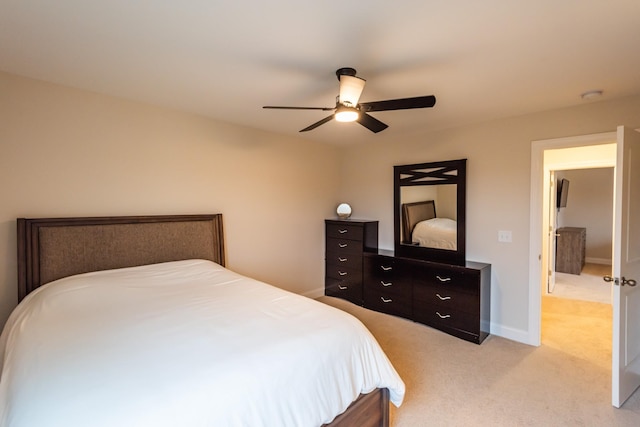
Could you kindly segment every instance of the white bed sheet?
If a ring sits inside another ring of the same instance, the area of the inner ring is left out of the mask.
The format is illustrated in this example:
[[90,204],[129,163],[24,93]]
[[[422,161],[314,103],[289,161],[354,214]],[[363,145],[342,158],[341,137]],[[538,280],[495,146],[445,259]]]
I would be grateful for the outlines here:
[[433,218],[428,220],[418,222],[415,226],[412,233],[412,242],[416,243],[420,246],[444,249],[456,250],[457,246],[457,225],[456,221],[448,218]]
[[316,426],[330,421],[360,395],[384,386],[390,389],[390,400],[397,406],[401,405],[406,387],[370,332],[355,317],[332,307],[240,275],[209,261],[189,260],[78,275],[53,282],[34,291],[13,311],[0,339],[2,375],[0,383],[0,418],[3,427],[200,426]]

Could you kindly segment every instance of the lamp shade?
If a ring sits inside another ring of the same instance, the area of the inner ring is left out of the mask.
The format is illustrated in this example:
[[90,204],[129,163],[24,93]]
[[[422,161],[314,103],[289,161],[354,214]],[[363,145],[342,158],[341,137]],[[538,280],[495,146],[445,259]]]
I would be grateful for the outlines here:
[[340,83],[339,102],[345,106],[356,107],[366,81],[356,76],[342,75],[340,78]]

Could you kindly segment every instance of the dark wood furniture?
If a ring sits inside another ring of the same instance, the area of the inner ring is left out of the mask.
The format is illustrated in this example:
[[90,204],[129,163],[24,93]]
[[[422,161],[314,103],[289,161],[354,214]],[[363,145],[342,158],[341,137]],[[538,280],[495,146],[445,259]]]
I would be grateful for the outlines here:
[[[490,334],[491,264],[466,261],[466,187],[467,159],[394,166],[394,251],[382,251],[368,258],[364,281],[365,302],[373,309],[410,318],[471,342],[479,344]],[[456,220],[456,249],[434,248],[414,245],[407,237],[417,222],[436,215],[435,205],[439,211],[450,212],[444,215]],[[380,273],[390,266],[395,270],[396,281],[400,286],[395,300],[384,295],[394,286],[388,285],[382,290],[379,283],[381,274],[392,275],[392,270]]]
[[[466,258],[466,159],[394,166],[394,249],[397,256],[419,259],[426,259],[451,264],[465,265]],[[433,200],[439,212],[446,211],[455,212],[456,228],[456,241],[455,250],[429,247],[415,245],[404,236],[410,235],[411,230],[405,230],[407,221],[410,228],[416,225],[403,216],[403,205],[408,206],[412,203]],[[455,186],[454,200],[441,200],[438,196],[439,190],[446,187]]]
[[[80,273],[195,258],[209,259],[224,266],[225,262],[222,214],[206,215],[183,215],[58,218],[17,219],[18,276],[19,300],[23,299],[29,292],[50,281]],[[389,426],[389,391],[385,389],[374,389],[371,393],[361,395],[328,426]]]
[[491,266],[487,264],[467,261],[464,266],[397,257],[390,251],[381,250],[377,253],[365,253],[364,296],[364,306],[377,311],[407,318],[430,326],[479,345],[490,334],[490,290]]
[[[466,159],[394,166],[394,250],[367,251],[363,249],[363,275],[358,269],[353,272],[338,267],[333,239],[334,223],[327,222],[326,294],[344,298],[370,309],[420,322],[471,342],[479,344],[490,334],[491,277],[491,264],[466,261]],[[446,212],[444,216],[456,220],[455,246],[451,248],[422,246],[416,245],[410,237],[416,224],[422,221],[436,217],[436,205],[438,210]],[[367,246],[377,248],[377,243],[370,242]],[[377,237],[377,232],[371,231],[371,235]],[[365,247],[362,241],[358,247]]]
[[377,221],[326,220],[326,262],[325,295],[339,297],[373,310],[410,319],[430,326],[479,345],[490,334],[491,268],[489,264],[467,261],[463,266],[395,256],[393,251],[377,249]]
[[325,224],[326,237],[325,246],[325,294],[345,299],[359,305],[363,303],[363,254],[368,251],[376,251],[378,247],[378,222],[374,221],[350,219],[343,220],[339,219],[326,219]]
[[586,242],[586,228],[574,227],[565,227],[557,229],[556,252],[556,272],[560,272],[578,275],[580,274],[585,264]]

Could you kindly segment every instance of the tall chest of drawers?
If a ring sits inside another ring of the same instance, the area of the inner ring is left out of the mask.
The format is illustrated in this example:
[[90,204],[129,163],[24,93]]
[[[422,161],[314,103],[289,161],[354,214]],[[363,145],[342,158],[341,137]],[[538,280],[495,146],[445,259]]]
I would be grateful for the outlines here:
[[373,221],[349,219],[350,220],[328,219],[325,223],[325,294],[331,296],[342,298],[363,306],[363,272],[364,252],[377,252],[378,244],[378,221]]

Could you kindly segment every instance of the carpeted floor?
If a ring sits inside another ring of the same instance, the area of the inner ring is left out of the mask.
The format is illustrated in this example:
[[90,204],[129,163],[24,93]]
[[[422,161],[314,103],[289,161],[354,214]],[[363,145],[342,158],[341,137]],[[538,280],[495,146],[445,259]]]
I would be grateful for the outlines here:
[[585,264],[580,275],[556,272],[555,288],[551,295],[558,297],[588,301],[607,303],[611,303],[611,297],[612,285],[604,282],[603,276],[611,274],[611,265],[593,264]]
[[[450,426],[640,426],[640,390],[636,392],[620,410],[611,407],[610,364],[611,338],[596,331],[610,314],[610,306],[594,303],[569,302],[571,311],[562,306],[567,300],[556,298],[545,298],[543,302],[543,323],[551,327],[543,327],[543,344],[539,347],[533,347],[490,335],[480,346],[453,337],[418,323],[368,310],[337,298],[321,297],[320,301],[351,313],[365,324],[377,339],[405,382],[407,391],[403,405],[399,408],[391,407],[391,425],[395,427]],[[581,313],[573,316],[562,313]]]

